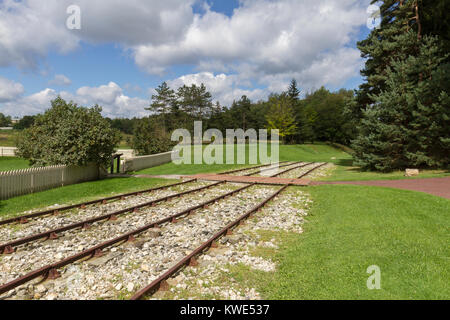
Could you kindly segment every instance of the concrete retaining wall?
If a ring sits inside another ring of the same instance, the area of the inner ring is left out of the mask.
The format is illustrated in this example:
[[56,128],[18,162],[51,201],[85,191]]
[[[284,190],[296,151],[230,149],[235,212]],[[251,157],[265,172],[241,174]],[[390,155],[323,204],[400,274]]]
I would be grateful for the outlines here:
[[142,156],[126,159],[123,160],[122,165],[122,172],[128,172],[137,171],[153,167],[172,162],[172,156],[173,150],[172,152],[168,152],[154,155]]

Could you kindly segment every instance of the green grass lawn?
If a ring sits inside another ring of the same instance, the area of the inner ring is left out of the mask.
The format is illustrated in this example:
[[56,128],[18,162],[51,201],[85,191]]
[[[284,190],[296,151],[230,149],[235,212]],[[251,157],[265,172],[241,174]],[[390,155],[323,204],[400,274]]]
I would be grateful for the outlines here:
[[160,185],[164,185],[174,183],[173,181],[158,179],[134,178],[112,178],[103,180],[72,185],[17,197],[6,200],[0,201],[0,219],[4,218],[29,210],[34,210],[37,208],[42,208],[53,205],[74,204],[112,195],[117,194],[130,192],[152,188]]
[[[314,203],[304,227],[304,233],[300,235],[282,234],[283,244],[279,252],[271,257],[279,263],[279,269],[275,274],[269,273],[250,271],[246,267],[234,268],[231,275],[258,289],[266,299],[450,299],[450,288],[448,281],[450,274],[450,252],[448,244],[450,221],[450,200],[416,192],[375,187],[353,186],[317,186],[306,189],[311,193]],[[368,290],[366,284],[369,275],[365,272],[370,265],[378,265],[381,270],[381,290]]]
[[29,164],[28,160],[23,159],[15,157],[0,157],[0,171],[8,171],[13,170],[24,169],[29,168]]
[[[340,150],[325,144],[315,144],[313,145],[280,145],[280,161],[296,161],[319,162],[327,162],[340,163],[351,158],[350,155]],[[249,150],[248,144],[246,147],[246,164],[242,165],[216,164],[211,165],[189,164],[176,165],[172,163],[165,164],[161,166],[145,169],[135,173],[139,174],[160,175],[165,174],[187,174],[206,173],[226,171],[242,167],[249,166],[248,154]],[[236,155],[237,146],[235,146],[235,159]],[[224,163],[226,156],[224,151]]]
[[367,172],[361,171],[359,167],[355,167],[351,165],[352,160],[349,160],[347,165],[337,165],[336,168],[330,176],[324,177],[318,180],[329,181],[344,181],[367,180],[385,180],[408,179],[412,179],[429,178],[450,176],[450,170],[420,170],[419,176],[411,177],[404,177],[405,171],[396,171],[388,173],[372,172]]

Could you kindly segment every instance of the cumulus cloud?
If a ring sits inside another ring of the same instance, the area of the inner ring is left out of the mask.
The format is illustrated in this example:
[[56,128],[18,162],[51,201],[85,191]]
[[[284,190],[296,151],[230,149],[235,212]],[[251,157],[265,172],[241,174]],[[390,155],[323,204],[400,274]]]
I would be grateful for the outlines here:
[[72,82],[69,78],[64,75],[60,74],[57,74],[50,82],[49,80],[49,84],[59,86],[68,86],[72,84]]
[[199,85],[204,84],[211,93],[215,101],[219,101],[223,105],[230,106],[234,100],[240,99],[244,95],[245,95],[252,100],[256,101],[265,98],[268,94],[267,90],[257,89],[243,89],[239,86],[242,85],[242,81],[238,75],[231,75],[221,74],[215,75],[210,72],[202,72],[200,73],[185,75],[173,80],[167,81],[168,85],[173,88],[176,89],[184,85],[190,86],[194,84]]
[[0,103],[3,102],[7,102],[15,99],[24,93],[24,88],[22,84],[13,81],[2,77],[0,75]]
[[122,88],[112,81],[108,85],[104,85],[97,87],[83,87],[77,90],[76,95],[66,91],[59,92],[49,88],[28,96],[23,97],[3,103],[0,107],[3,113],[21,117],[25,115],[31,115],[41,113],[50,108],[52,100],[59,96],[68,101],[72,101],[80,105],[89,107],[97,104],[103,108],[102,112],[104,116],[115,118],[119,117],[140,116],[144,116],[148,114],[144,109],[149,106],[148,100],[124,95]]
[[[181,41],[168,42],[157,45],[147,44],[135,47],[135,60],[140,67],[151,73],[158,73],[175,64],[195,64],[202,68],[211,68],[215,66],[222,70],[229,68],[239,69],[243,62],[251,67],[254,74],[276,74],[294,71],[299,72],[307,68],[324,52],[336,52],[349,42],[366,19],[366,9],[368,1],[340,0],[322,0],[308,1],[284,0],[282,1],[243,1],[241,7],[235,10],[231,18],[208,9],[204,15],[196,15]],[[203,71],[220,71],[208,69]]]
[[[157,45],[166,41],[177,41],[183,36],[185,29],[193,19],[192,5],[195,0],[130,0],[126,1],[118,0],[46,0],[44,6],[42,0],[5,0],[0,2],[0,66],[8,66],[13,65],[23,68],[36,68],[40,60],[46,57],[49,50],[55,49],[62,53],[66,53],[78,47],[81,40],[92,43],[108,43],[113,42],[121,44],[126,48],[142,44],[152,44]],[[69,16],[66,11],[69,6],[74,4],[79,6],[81,10],[81,30],[69,30],[66,26],[66,21]]]

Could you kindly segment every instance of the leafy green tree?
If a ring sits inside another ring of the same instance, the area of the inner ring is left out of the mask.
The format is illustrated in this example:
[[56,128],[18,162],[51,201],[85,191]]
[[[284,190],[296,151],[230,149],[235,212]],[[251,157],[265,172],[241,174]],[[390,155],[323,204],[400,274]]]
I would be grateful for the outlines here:
[[24,130],[18,141],[18,156],[28,159],[33,166],[62,165],[77,165],[81,166],[93,163],[102,166],[107,166],[111,160],[115,147],[120,142],[120,136],[118,132],[110,127],[109,123],[101,115],[101,108],[97,105],[92,108],[79,107],[73,103],[68,103],[59,97],[51,102],[51,107],[42,115],[37,116],[33,125],[29,128]]
[[22,130],[30,127],[34,124],[36,117],[37,116],[25,116],[17,122],[13,127],[17,130]]
[[137,151],[139,155],[148,155],[161,153],[170,151],[175,145],[171,140],[170,136],[165,129],[161,124],[156,117],[146,117],[138,121],[135,127],[134,135],[132,141],[132,145],[133,149]]
[[292,101],[288,95],[284,94],[279,95],[273,95],[269,100],[270,107],[268,113],[266,117],[267,121],[267,129],[271,130],[275,129],[279,129],[279,135],[282,139],[283,144],[286,138],[295,134],[297,126],[296,126],[294,113],[291,105]]
[[0,113],[0,127],[7,127],[11,125],[11,118],[10,116],[6,116],[2,113]]

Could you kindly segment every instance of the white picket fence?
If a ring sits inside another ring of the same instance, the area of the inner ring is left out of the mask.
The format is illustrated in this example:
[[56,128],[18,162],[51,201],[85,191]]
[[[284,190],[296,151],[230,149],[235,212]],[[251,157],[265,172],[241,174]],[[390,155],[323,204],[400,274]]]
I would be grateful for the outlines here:
[[91,165],[82,167],[61,165],[59,166],[53,166],[0,172],[0,200],[3,200],[22,195],[47,190],[53,188],[74,184],[87,181],[91,181],[99,179],[101,173],[97,165]]

